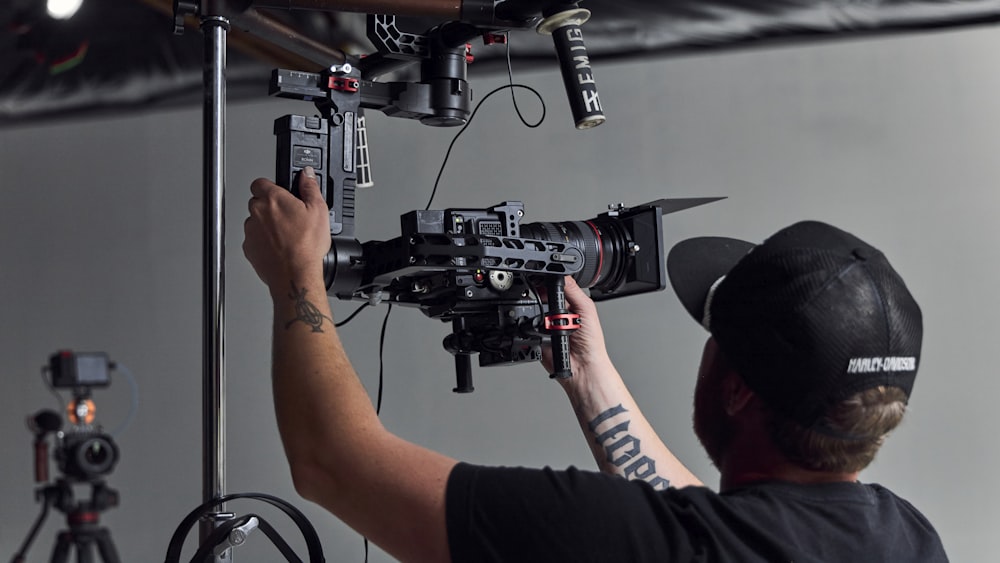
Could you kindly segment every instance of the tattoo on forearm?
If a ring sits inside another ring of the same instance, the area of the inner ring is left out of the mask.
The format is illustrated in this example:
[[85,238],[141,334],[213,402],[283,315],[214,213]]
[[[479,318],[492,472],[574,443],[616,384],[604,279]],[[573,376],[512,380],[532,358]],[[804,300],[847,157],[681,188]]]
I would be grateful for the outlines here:
[[657,490],[663,490],[669,487],[669,481],[657,475],[655,461],[641,453],[641,441],[628,432],[631,421],[627,414],[627,410],[620,404],[604,411],[588,423],[588,427],[598,445],[603,447],[606,455],[606,461],[623,472],[624,476],[630,480],[638,479],[648,482]]
[[313,332],[324,332],[322,328],[325,319],[333,323],[332,319],[322,314],[313,302],[306,299],[307,290],[304,288],[296,288],[294,283],[292,283],[292,290],[289,296],[295,303],[295,312],[296,316],[285,325],[286,329],[290,328],[295,322],[302,322],[311,327]]

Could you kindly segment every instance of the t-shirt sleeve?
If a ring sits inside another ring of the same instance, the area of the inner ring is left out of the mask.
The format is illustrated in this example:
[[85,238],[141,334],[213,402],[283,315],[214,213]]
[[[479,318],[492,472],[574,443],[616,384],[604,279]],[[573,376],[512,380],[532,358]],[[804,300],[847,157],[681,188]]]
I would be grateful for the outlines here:
[[454,562],[566,561],[583,562],[691,560],[693,554],[674,511],[666,508],[661,495],[646,483],[570,468],[566,470],[487,467],[459,463],[449,477],[446,499],[446,521],[451,557]]

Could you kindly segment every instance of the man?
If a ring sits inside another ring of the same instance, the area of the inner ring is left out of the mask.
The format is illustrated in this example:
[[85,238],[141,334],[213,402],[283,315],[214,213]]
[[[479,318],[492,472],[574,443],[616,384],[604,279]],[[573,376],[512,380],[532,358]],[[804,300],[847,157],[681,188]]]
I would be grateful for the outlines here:
[[301,201],[264,178],[252,183],[244,251],[272,295],[274,311],[273,380],[278,425],[297,489],[402,561],[946,561],[934,529],[914,508],[882,487],[857,483],[858,474],[899,421],[915,376],[921,337],[920,309],[881,253],[847,233],[817,222],[792,225],[758,247],[729,239],[692,239],[673,248],[669,261],[672,283],[689,312],[712,332],[703,353],[695,397],[695,430],[721,474],[720,494],[705,488],[665,447],[639,411],[608,358],[594,305],[571,279],[567,279],[567,302],[581,317],[582,327],[570,339],[574,377],[563,383],[603,473],[471,466],[403,440],[383,428],[335,333],[322,279],[322,258],[329,248],[327,209],[310,168],[300,178]]

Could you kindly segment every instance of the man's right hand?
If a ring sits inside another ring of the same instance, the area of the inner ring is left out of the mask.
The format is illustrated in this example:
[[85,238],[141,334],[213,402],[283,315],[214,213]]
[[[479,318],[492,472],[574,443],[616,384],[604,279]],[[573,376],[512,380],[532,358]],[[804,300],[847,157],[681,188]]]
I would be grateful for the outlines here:
[[[602,369],[610,364],[605,345],[605,341],[595,303],[584,291],[571,276],[565,276],[565,293],[568,309],[580,316],[580,327],[570,334],[570,362],[575,377],[593,368]],[[554,370],[550,346],[544,346],[542,353],[541,365],[551,374]],[[558,380],[565,384],[573,384],[572,378]]]
[[308,168],[299,175],[300,200],[296,198],[287,190],[264,178],[259,178],[251,184],[252,197],[249,202],[249,216],[244,225],[245,235],[243,250],[260,278],[268,285],[272,293],[286,294],[291,283],[301,287],[311,280],[322,280],[323,258],[330,249],[331,239],[329,232],[329,212],[312,169]]

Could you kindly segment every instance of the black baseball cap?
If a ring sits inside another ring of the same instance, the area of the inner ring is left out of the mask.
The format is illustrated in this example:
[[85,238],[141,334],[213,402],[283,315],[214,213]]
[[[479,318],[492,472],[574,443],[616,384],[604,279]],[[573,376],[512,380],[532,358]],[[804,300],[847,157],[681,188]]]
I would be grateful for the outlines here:
[[672,247],[666,263],[673,288],[687,311],[713,335],[723,353],[763,402],[807,427],[818,427],[829,407],[862,390],[882,385],[900,387],[909,397],[916,374],[922,338],[922,317],[920,308],[883,253],[853,235],[823,222],[803,221],[781,230],[759,245],[731,238],[702,237],[685,240]]

